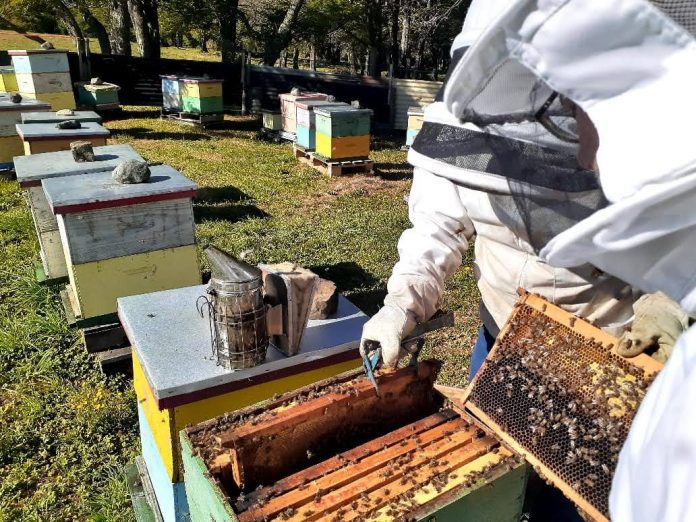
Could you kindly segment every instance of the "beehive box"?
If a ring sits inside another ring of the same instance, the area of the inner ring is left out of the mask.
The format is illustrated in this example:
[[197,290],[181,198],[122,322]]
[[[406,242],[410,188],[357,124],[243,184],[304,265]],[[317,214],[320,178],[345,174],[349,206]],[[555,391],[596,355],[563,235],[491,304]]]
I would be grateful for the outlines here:
[[306,101],[296,101],[296,144],[304,148],[309,151],[314,150],[316,146],[316,127],[314,109],[320,107],[337,106],[348,107],[348,104],[340,102],[332,102],[321,100],[310,100]]
[[12,58],[18,90],[24,96],[40,99],[50,104],[53,110],[67,109],[75,109],[75,104],[69,66],[66,50],[53,49],[49,50],[37,49],[30,50],[11,50],[7,52]]
[[406,139],[406,145],[410,147],[415,139],[415,138],[422,127],[424,114],[423,109],[419,107],[411,107],[408,111],[408,125]]
[[279,111],[275,111],[262,109],[261,111],[262,117],[262,124],[263,128],[273,131],[277,131],[282,130],[282,116]]
[[114,84],[105,82],[99,85],[95,85],[85,82],[76,82],[79,103],[87,107],[92,107],[101,110],[110,110],[120,108],[118,93],[120,87]]
[[279,95],[282,120],[282,130],[289,133],[294,134],[296,131],[296,108],[295,103],[298,101],[321,100],[327,100],[329,95],[313,92],[305,92],[297,95],[290,93],[284,93]]
[[22,141],[17,132],[17,124],[21,122],[22,112],[35,111],[49,111],[51,106],[42,101],[23,98],[20,103],[14,103],[7,97],[3,97],[0,101],[0,165],[9,165],[13,163],[13,158],[24,154],[24,146]]
[[369,157],[370,145],[370,123],[372,111],[368,109],[361,109],[350,107],[328,107],[324,108],[316,108],[314,112],[316,120],[316,154],[328,159],[360,159]]
[[102,123],[102,117],[94,111],[74,111],[73,114],[67,115],[61,115],[51,111],[47,111],[45,112],[23,112],[21,115],[21,123],[27,124],[40,123],[56,123],[67,120],[75,120],[83,123],[87,122]]
[[181,112],[199,115],[220,114],[222,117],[223,109],[223,101],[222,80],[205,78],[189,77],[180,78]]
[[195,184],[168,165],[151,166],[151,177],[148,182],[139,184],[121,184],[112,180],[110,171],[42,180],[42,186],[52,211],[57,217],[58,227],[65,255],[69,280],[68,293],[69,303],[68,312],[73,315],[81,327],[112,323],[116,321],[116,299],[120,297],[186,286],[200,282],[200,275],[196,256],[192,201],[197,189]]
[[18,91],[16,79],[13,66],[0,66],[0,91],[5,92],[16,92]]
[[[17,179],[21,187],[26,190],[40,248],[41,266],[37,268],[37,280],[49,282],[60,280],[68,276],[65,255],[60,238],[57,220],[51,209],[41,185],[42,180],[46,179],[113,170],[120,161],[131,159],[143,161],[142,157],[129,145],[112,145],[94,148],[95,162],[75,162],[70,150],[17,157],[15,163]],[[45,113],[24,113],[23,117],[28,114],[40,116]],[[56,117],[55,113],[46,112],[47,117]]]
[[174,75],[160,75],[163,98],[163,109],[166,111],[179,112],[181,108],[180,86],[178,77]]
[[93,146],[101,146],[106,145],[106,139],[110,135],[110,131],[98,123],[90,122],[84,122],[79,129],[58,129],[55,124],[47,123],[17,124],[17,133],[23,142],[24,152],[27,155],[39,153],[52,152],[70,149],[70,143],[77,140],[85,140],[91,142]]
[[199,316],[196,306],[197,299],[206,293],[206,286],[199,285],[190,287],[118,299],[118,314],[133,348],[133,380],[140,412],[140,432],[143,456],[164,520],[181,520],[187,511],[181,467],[181,457],[178,433],[187,425],[210,419],[227,411],[237,409],[356,367],[360,364],[357,349],[363,325],[369,318],[340,295],[337,313],[326,320],[309,320],[298,356],[287,357],[270,347],[265,362],[257,367],[231,372],[217,365],[215,357],[211,355],[211,340],[208,318]]
[[608,521],[608,497],[617,460],[636,411],[648,387],[662,365],[646,355],[626,360],[615,353],[618,339],[532,294],[523,294],[511,317],[501,331],[491,352],[467,391],[467,409],[493,429],[495,433],[521,454],[583,511],[588,519],[600,521]]
[[426,360],[417,366],[379,375],[380,396],[361,372],[349,373],[186,429],[181,433],[183,462],[190,515],[193,522],[214,520],[247,522],[272,520],[323,521],[378,520],[498,521],[519,521],[526,484],[526,465],[486,428],[432,388],[440,364]]

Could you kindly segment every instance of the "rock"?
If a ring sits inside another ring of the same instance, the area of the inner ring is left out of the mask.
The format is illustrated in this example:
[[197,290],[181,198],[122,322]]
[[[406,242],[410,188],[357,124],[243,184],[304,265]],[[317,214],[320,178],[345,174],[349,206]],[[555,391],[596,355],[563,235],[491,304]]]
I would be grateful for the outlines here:
[[295,96],[297,96],[301,94],[301,91],[299,87],[293,87],[290,93],[291,94]]
[[13,103],[20,103],[22,100],[22,96],[18,93],[12,93],[10,97],[10,101]]
[[104,82],[103,81],[100,77],[93,77],[95,78],[91,78],[90,83],[92,85],[103,85]]
[[336,101],[336,97],[334,95],[330,95],[327,97],[327,101],[330,102],[334,102]]
[[61,121],[56,124],[56,128],[64,130],[69,129],[78,129],[82,127],[81,123],[77,120],[71,119],[72,120],[67,120]]
[[309,319],[326,319],[335,314],[338,306],[338,291],[336,285],[331,281],[324,279],[319,279],[311,306]]
[[360,108],[360,101],[358,100],[354,100],[352,101],[351,102],[351,106],[355,108]]
[[70,116],[74,115],[74,111],[71,109],[65,108],[67,109],[63,109],[56,111],[56,115],[59,116]]
[[135,160],[126,160],[118,165],[112,172],[112,178],[116,181],[123,184],[134,184],[147,182],[151,175],[150,170],[146,162]]
[[70,143],[70,147],[73,157],[76,162],[91,162],[95,161],[95,157],[92,144],[88,141],[76,141]]
[[39,46],[43,49],[46,50],[50,50],[55,49],[54,45],[49,41],[45,41]]

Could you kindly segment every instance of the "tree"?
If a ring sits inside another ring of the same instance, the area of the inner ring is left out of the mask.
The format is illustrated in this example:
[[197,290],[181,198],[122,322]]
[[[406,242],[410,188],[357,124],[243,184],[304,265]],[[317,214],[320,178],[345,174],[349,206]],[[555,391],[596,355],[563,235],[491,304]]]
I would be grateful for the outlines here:
[[92,12],[86,3],[79,1],[76,5],[77,10],[80,14],[91,34],[96,37],[102,54],[111,54],[112,50],[109,35],[105,27]]
[[225,63],[230,63],[235,61],[236,56],[237,34],[238,4],[238,0],[212,0],[212,6],[214,14],[218,24],[220,43],[221,61]]
[[158,5],[157,0],[127,0],[128,9],[141,56],[144,58],[155,59],[159,59],[161,55],[159,26],[158,9]]
[[108,11],[110,19],[110,24],[109,37],[112,53],[118,55],[131,56],[132,52],[131,45],[131,24],[126,0],[108,0]]
[[296,22],[299,13],[306,0],[290,0],[284,17],[276,32],[270,36],[266,44],[263,55],[263,63],[266,65],[274,65],[280,56],[280,54],[289,44],[292,38],[292,32]]

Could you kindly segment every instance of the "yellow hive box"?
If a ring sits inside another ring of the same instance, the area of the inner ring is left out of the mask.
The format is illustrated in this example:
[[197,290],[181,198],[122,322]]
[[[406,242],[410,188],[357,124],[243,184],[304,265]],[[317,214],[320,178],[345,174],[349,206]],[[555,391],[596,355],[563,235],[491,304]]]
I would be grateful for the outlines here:
[[181,81],[181,97],[186,96],[198,98],[215,97],[223,97],[222,83],[221,82],[185,82]]
[[72,91],[41,93],[37,95],[36,93],[24,92],[20,93],[25,97],[35,99],[40,99],[40,100],[50,104],[53,111],[57,111],[63,109],[76,109],[76,104],[73,92]]
[[10,136],[0,136],[0,164],[12,162],[15,156],[20,156],[24,154],[24,148],[23,143],[19,136],[15,135]]
[[330,159],[365,158],[369,156],[370,148],[370,135],[358,136],[348,136],[332,138],[324,134],[317,132],[316,137],[316,153],[321,156]]
[[116,301],[118,297],[141,294],[196,284],[200,282],[195,244],[180,247],[108,259],[76,265],[72,264],[66,253],[66,258],[70,283],[73,289],[78,307],[76,311],[83,320],[116,313]]
[[14,92],[18,91],[18,87],[15,75],[14,70],[11,66],[0,67],[0,91],[7,92]]

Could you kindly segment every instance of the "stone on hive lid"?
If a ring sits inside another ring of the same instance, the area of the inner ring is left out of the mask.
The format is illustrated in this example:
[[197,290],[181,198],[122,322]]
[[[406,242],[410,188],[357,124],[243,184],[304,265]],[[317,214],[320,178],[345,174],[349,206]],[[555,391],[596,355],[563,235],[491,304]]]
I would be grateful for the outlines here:
[[72,152],[73,157],[76,162],[91,162],[95,161],[95,157],[93,147],[90,141],[76,141],[70,143],[70,148]]
[[135,160],[126,160],[118,165],[112,172],[112,178],[116,181],[123,184],[135,184],[147,182],[150,178],[151,173],[147,163]]
[[18,93],[12,93],[10,97],[10,101],[13,103],[20,103],[22,100],[22,96]]
[[40,46],[42,49],[47,50],[55,49],[54,45],[49,41],[44,41]]
[[335,314],[338,306],[338,291],[335,283],[329,280],[320,278],[312,301],[309,318],[310,320],[321,319],[326,319]]
[[70,116],[74,115],[74,110],[67,108],[65,109],[63,109],[56,111],[56,115],[59,116]]
[[56,128],[61,129],[80,129],[82,126],[80,122],[76,120],[72,119],[73,120],[67,120],[61,121],[56,124]]
[[101,85],[104,83],[102,79],[99,77],[93,77],[95,78],[91,78],[90,83],[92,85]]

